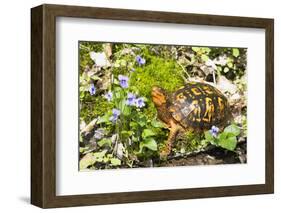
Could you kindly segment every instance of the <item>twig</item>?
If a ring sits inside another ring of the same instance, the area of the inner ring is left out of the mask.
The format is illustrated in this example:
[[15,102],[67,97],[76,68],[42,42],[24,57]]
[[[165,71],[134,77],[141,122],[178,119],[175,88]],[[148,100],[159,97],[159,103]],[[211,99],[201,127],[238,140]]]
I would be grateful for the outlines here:
[[216,79],[215,75],[215,71],[214,68],[212,73],[213,75],[213,81],[216,86]]
[[[167,160],[177,159],[180,158],[184,158],[188,157],[195,156],[201,153],[205,153],[215,149],[219,147],[216,146],[211,144],[207,146],[198,150],[191,152],[181,154],[177,154],[173,156],[169,156],[168,155]],[[237,145],[239,145],[244,143],[247,141],[238,141]]]
[[178,62],[176,63],[181,67],[184,72],[188,77],[188,79],[186,79],[184,75],[181,75],[181,76],[185,82],[186,83],[187,83],[189,78],[190,78],[190,76],[183,66]]
[[196,156],[198,154],[206,152],[211,150],[217,147],[213,145],[208,145],[210,146],[207,146],[201,149],[194,151],[181,154],[179,154],[179,153],[173,156],[168,156],[167,160],[170,160],[180,158],[187,157]]
[[81,134],[86,133],[86,134],[91,132],[91,131],[95,126],[98,120],[97,118],[96,118],[92,120],[86,127],[81,130]]

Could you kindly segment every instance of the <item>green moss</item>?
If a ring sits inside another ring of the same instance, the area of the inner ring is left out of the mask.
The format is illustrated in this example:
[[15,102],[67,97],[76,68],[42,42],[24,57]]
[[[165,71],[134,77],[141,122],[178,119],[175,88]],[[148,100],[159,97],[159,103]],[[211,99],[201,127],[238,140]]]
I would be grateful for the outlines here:
[[112,103],[107,101],[106,100],[106,99],[100,96],[96,96],[91,102],[87,102],[82,104],[82,108],[80,110],[80,117],[87,123],[89,123],[92,119],[97,117],[99,116],[103,116],[104,114],[112,109]]
[[150,119],[156,116],[156,110],[154,105],[151,100],[151,88],[154,86],[159,86],[165,89],[170,92],[174,91],[178,88],[184,84],[184,82],[181,76],[182,71],[180,67],[176,63],[175,61],[171,60],[166,60],[162,58],[151,56],[146,56],[147,64],[146,62],[145,66],[137,67],[135,71],[132,75],[130,81],[130,85],[134,85],[135,89],[139,91],[139,95],[146,97],[148,101],[147,106],[145,113]]
[[184,84],[183,80],[181,76],[182,70],[177,65],[175,61],[169,60],[168,61],[161,58],[155,57],[150,57],[150,63],[142,67],[137,67],[136,70],[132,75],[130,83],[138,88],[139,92],[146,97],[150,97],[151,89],[154,86],[159,86],[169,91],[173,91]]

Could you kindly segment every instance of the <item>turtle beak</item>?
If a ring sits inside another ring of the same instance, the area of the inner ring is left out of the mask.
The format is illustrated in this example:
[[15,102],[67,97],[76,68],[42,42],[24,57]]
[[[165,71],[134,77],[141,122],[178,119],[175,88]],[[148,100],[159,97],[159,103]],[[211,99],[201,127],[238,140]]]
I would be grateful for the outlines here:
[[151,93],[152,99],[154,103],[156,106],[160,106],[165,103],[166,103],[166,95],[165,91],[161,88],[157,87],[154,86],[151,91]]
[[162,91],[161,92],[161,88],[157,87],[154,86],[152,89],[151,93],[152,97],[157,97],[163,95],[164,95]]
[[152,94],[159,92],[161,89],[161,88],[154,86],[152,88]]

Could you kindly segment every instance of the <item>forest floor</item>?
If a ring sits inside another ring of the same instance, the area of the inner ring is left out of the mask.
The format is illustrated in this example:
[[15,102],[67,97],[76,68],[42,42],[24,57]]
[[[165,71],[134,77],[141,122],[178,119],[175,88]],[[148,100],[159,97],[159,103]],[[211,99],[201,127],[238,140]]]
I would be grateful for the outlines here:
[[246,158],[247,152],[246,143],[242,143],[237,146],[236,151],[237,152],[227,152],[227,151],[223,149],[218,147],[214,147],[214,148],[200,153],[194,154],[184,157],[182,157],[182,156],[169,159],[166,161],[159,164],[159,166],[164,167],[181,166],[202,165],[207,165],[228,164],[237,164],[245,163],[247,162]]

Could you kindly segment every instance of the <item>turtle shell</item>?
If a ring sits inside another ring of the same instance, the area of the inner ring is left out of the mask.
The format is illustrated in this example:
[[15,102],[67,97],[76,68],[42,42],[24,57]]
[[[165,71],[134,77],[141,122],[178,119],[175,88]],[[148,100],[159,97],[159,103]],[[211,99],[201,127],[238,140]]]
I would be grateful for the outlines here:
[[212,86],[206,83],[196,82],[189,82],[183,87],[173,93],[168,97],[169,103],[167,107],[172,116],[179,124],[185,128],[200,129],[210,129],[213,125],[218,126],[224,125],[227,121],[229,117],[229,105],[227,99],[219,90]]

